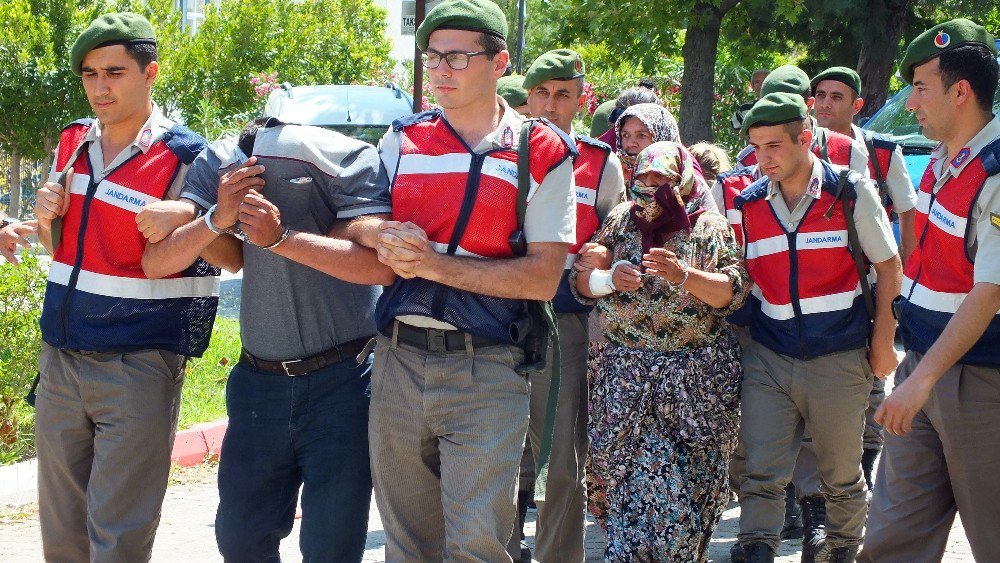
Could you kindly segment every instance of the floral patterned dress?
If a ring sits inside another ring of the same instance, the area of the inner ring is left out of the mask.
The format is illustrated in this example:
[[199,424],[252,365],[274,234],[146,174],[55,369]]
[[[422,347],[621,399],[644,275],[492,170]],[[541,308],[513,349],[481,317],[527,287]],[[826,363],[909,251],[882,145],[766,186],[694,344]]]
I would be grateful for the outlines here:
[[[739,347],[723,317],[741,306],[751,285],[741,258],[741,251],[725,218],[714,212],[704,212],[690,233],[676,232],[662,245],[699,270],[725,273],[733,284],[734,298],[728,308],[715,309],[657,277],[643,277],[643,285],[636,292],[617,292],[596,301],[596,314],[602,338],[591,343],[588,373],[590,387],[588,491],[590,510],[607,531],[606,561],[706,561],[709,541],[728,500],[727,468],[737,440],[739,397],[742,376]],[[641,264],[641,236],[630,219],[628,202],[616,207],[592,240],[609,248],[615,259]],[[575,289],[575,271],[570,286]],[[582,303],[594,302],[578,296]]]

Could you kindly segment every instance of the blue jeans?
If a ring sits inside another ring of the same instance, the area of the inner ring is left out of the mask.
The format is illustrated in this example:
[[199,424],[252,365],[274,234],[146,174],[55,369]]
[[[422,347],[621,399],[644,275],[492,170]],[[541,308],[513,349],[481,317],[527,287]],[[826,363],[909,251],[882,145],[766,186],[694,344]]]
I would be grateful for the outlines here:
[[219,471],[220,503],[216,519],[216,539],[225,561],[254,562],[279,561],[279,540],[288,536],[293,526],[298,490],[302,486],[300,546],[304,561],[361,562],[365,546],[372,485],[369,463],[368,422],[370,381],[372,357],[360,365],[352,358],[296,378],[258,371],[241,362],[232,369],[225,392],[229,423],[222,447]]

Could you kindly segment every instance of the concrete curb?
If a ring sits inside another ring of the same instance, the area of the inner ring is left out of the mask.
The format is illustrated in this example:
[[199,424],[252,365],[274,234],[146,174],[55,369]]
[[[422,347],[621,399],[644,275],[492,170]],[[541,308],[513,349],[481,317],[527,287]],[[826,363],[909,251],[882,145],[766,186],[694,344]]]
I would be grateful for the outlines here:
[[221,446],[228,424],[228,419],[222,419],[217,421],[199,424],[186,430],[177,432],[171,456],[171,462],[186,467],[197,465],[209,459],[217,459],[221,453]]

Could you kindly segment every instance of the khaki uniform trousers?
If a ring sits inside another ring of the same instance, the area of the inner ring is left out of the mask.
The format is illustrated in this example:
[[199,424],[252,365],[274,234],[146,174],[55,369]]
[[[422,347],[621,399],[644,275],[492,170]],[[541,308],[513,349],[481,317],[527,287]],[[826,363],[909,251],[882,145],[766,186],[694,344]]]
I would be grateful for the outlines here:
[[515,492],[518,470],[528,425],[529,399],[528,381],[513,369],[523,361],[523,350],[506,344],[475,349],[468,338],[465,351],[430,352],[379,334],[376,345],[369,416],[369,441],[375,497],[386,532],[386,561],[391,562],[413,562],[452,561],[497,563],[512,561],[506,549],[515,524]]
[[[585,466],[588,447],[587,426],[587,391],[588,313],[566,313],[557,315],[561,356],[559,395],[550,453],[545,502],[537,502],[538,511],[533,558],[541,562],[582,562],[585,558],[584,544],[587,503],[585,480]],[[530,402],[529,439],[533,459],[538,459],[544,425],[551,378],[551,355],[546,370],[532,374],[530,380]],[[520,554],[520,537],[516,532],[510,542],[508,552]]]
[[810,431],[817,454],[822,492],[827,501],[827,540],[833,548],[860,544],[866,515],[865,487],[860,466],[865,407],[874,380],[864,349],[848,350],[809,360],[800,360],[778,354],[753,341],[744,351],[740,436],[746,457],[744,474],[739,478],[741,510],[739,539],[741,543],[766,542],[777,552],[784,514],[785,487],[791,477],[804,431]]
[[49,562],[136,562],[149,560],[166,488],[184,377],[185,357],[170,352],[151,350],[122,353],[81,352],[56,349],[43,343],[39,361],[40,380],[36,402],[36,444],[38,453],[39,511],[44,559]]
[[[875,484],[864,548],[857,561],[887,563],[937,562],[942,559],[956,511],[959,513],[975,560],[982,562],[1000,561],[1000,481],[996,478],[1000,464],[1000,369],[956,364],[936,383],[926,404],[916,415],[910,432],[902,436],[885,435],[885,442]],[[914,371],[922,356],[909,351],[896,372],[896,385],[902,383]]]

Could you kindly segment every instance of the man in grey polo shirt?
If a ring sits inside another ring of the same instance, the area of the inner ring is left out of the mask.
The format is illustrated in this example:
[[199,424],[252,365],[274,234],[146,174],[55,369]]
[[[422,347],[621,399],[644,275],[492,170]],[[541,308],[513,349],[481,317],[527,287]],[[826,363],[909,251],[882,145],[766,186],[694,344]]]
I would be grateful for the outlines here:
[[[306,561],[360,561],[364,548],[371,491],[367,435],[371,354],[367,342],[375,334],[374,307],[381,290],[372,284],[389,283],[394,277],[371,250],[351,242],[373,235],[382,215],[390,211],[387,177],[374,147],[327,130],[281,123],[273,119],[248,125],[238,142],[218,142],[195,162],[181,196],[209,213],[181,227],[154,248],[166,271],[172,270],[224,233],[233,241],[233,251],[241,253],[244,272],[240,319],[243,353],[230,375],[226,393],[229,426],[222,448],[219,476],[220,500],[215,534],[226,561],[269,561],[277,558],[279,541],[291,532],[299,487],[303,486],[301,548]],[[232,234],[244,239],[239,245]]]

